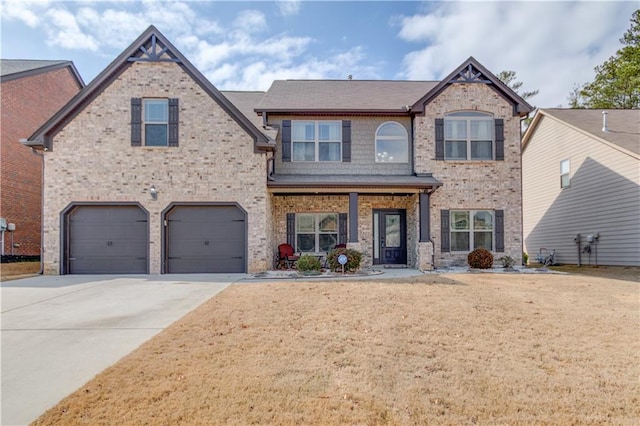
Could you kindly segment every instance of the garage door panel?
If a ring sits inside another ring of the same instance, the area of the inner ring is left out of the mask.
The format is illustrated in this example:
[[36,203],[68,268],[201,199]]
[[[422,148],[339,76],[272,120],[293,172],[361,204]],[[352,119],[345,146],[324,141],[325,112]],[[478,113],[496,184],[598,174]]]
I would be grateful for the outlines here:
[[148,225],[145,211],[136,206],[125,206],[94,205],[90,206],[79,206],[72,210],[68,217],[69,235],[69,245],[68,260],[69,272],[74,274],[139,273],[147,273],[148,258]]
[[246,258],[246,231],[245,214],[236,206],[215,206],[175,206],[167,215],[167,235],[166,239],[167,261],[167,273],[214,273],[245,272]]

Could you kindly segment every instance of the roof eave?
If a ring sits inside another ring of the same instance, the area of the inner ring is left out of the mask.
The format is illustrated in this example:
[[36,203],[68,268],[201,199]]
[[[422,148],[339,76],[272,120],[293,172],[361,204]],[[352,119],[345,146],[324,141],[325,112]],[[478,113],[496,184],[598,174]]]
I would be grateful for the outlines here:
[[346,109],[342,108],[328,109],[306,108],[291,109],[283,108],[257,108],[253,110],[259,115],[266,113],[270,114],[291,115],[360,115],[382,115],[409,116],[412,110],[403,108],[393,109]]

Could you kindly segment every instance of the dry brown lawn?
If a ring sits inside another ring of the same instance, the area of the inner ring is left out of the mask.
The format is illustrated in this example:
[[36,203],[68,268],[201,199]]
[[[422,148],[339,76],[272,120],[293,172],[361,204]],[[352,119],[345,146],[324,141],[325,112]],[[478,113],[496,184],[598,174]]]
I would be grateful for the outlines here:
[[426,275],[403,281],[292,282],[233,285],[99,375],[43,415],[35,424],[147,425],[206,424],[345,424],[349,425],[478,424],[640,424],[640,316],[640,284],[635,281],[573,275],[529,274],[459,274],[446,276]]
[[25,277],[37,274],[40,270],[40,262],[17,262],[15,263],[4,263],[0,264],[0,281],[6,281]]

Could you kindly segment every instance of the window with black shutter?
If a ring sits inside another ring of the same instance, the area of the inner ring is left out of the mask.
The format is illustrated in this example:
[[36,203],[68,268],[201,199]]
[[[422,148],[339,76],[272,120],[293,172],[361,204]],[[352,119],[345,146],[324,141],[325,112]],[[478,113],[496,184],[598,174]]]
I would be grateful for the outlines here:
[[144,146],[168,147],[177,147],[179,144],[179,103],[178,99],[154,98],[131,98],[131,146],[141,146],[144,139]]

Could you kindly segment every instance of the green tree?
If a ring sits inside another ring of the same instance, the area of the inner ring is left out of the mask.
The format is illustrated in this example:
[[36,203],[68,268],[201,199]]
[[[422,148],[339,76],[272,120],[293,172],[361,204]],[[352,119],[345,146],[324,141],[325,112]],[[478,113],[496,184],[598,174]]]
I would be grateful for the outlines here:
[[496,77],[504,83],[520,96],[522,99],[526,100],[538,94],[540,89],[538,89],[531,91],[527,91],[521,92],[522,87],[523,83],[517,80],[516,71],[501,71]]
[[603,108],[636,109],[640,108],[640,8],[632,14],[630,27],[620,40],[623,46],[617,52],[601,65],[594,68],[596,75],[592,82],[584,84],[579,90],[574,89],[569,95],[569,100],[571,108]]

